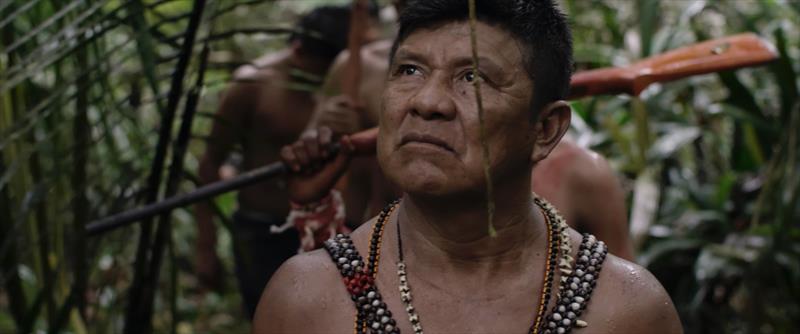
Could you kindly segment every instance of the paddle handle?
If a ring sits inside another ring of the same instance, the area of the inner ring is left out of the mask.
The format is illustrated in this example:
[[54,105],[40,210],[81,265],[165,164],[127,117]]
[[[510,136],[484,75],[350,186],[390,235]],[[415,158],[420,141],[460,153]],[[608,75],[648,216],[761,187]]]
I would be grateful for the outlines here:
[[586,96],[606,94],[628,94],[636,96],[651,84],[657,82],[667,82],[695,75],[711,73],[764,64],[779,58],[775,48],[768,42],[751,33],[745,33],[706,41],[677,49],[645,59],[626,67],[606,68],[579,72],[572,76],[569,99],[575,99]]

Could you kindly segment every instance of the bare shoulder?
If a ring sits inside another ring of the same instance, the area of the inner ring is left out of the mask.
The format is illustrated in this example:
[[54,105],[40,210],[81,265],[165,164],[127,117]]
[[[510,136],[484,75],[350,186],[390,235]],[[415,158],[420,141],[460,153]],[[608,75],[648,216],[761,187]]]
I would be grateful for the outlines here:
[[248,81],[262,81],[266,79],[270,79],[282,73],[277,69],[286,62],[289,56],[289,51],[285,50],[280,51],[266,54],[252,61],[251,63],[241,66],[234,71],[233,76],[234,80],[247,82]]
[[[392,40],[379,40],[363,46],[360,53],[362,61],[362,68],[368,72],[375,70],[385,71],[388,66],[388,59],[392,44]],[[343,50],[336,58],[332,66],[333,71],[341,70],[349,60],[350,54],[348,50]]]
[[262,294],[253,322],[253,333],[295,333],[344,332],[352,329],[352,322],[354,311],[337,269],[324,249],[295,256],[284,263],[273,276]]
[[[638,265],[608,253],[604,261],[593,292],[586,308],[578,319],[588,322],[587,333],[682,333],[682,327],[676,310],[668,294],[656,278],[646,269]],[[573,254],[576,255],[583,236],[578,232],[569,228]]]
[[569,140],[562,140],[558,145],[553,153],[555,159],[561,164],[568,168],[573,179],[580,180],[600,180],[613,179],[614,173],[607,159],[600,154],[590,149],[579,146]]
[[257,108],[260,98],[274,90],[270,89],[265,89],[269,83],[280,81],[280,77],[281,73],[272,66],[269,66],[261,68],[254,65],[245,65],[238,68],[233,74],[232,79],[225,91],[224,98],[236,105],[237,109],[248,109]]
[[670,298],[663,287],[653,275],[643,267],[612,255],[608,254],[599,277],[593,297],[586,310],[585,318],[590,327],[599,332],[610,333],[619,332],[642,333],[682,333],[682,327],[676,310]]
[[241,83],[267,83],[272,79],[276,78],[282,73],[272,65],[258,66],[254,64],[248,64],[240,67],[234,72],[233,77],[234,82]]
[[[352,331],[355,309],[341,278],[339,271],[325,250],[319,250],[294,256],[285,262],[272,277],[262,295],[253,322],[253,333],[328,333]],[[372,218],[350,234],[353,242],[361,255],[365,252],[372,227],[376,220]]]
[[620,206],[624,204],[624,194],[619,178],[605,157],[597,152],[579,146],[567,140],[560,143],[557,147],[553,163],[563,170],[565,174],[564,180],[566,181],[574,199],[585,202],[585,205],[578,205],[575,209],[583,212],[576,212],[577,216],[586,216],[591,215],[593,210],[599,206],[611,203],[617,205],[622,217],[613,217],[623,219],[619,221],[624,222],[625,208]]

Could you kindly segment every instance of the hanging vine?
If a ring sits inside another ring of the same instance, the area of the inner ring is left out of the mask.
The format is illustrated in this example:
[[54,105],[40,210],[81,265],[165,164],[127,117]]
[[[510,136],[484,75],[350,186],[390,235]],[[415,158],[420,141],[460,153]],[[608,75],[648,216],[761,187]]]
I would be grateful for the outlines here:
[[[483,168],[486,184],[488,231],[489,235],[493,237],[497,234],[493,224],[493,220],[495,208],[493,189],[493,183],[491,177],[490,154],[488,144],[486,140],[487,138],[484,120],[484,112],[482,104],[480,80],[475,79],[473,83],[475,89],[476,103],[478,111],[478,115],[480,132],[480,141],[482,148],[482,160]],[[477,25],[475,0],[468,0],[470,33],[471,44],[473,63],[473,73],[478,73],[479,62],[477,50],[477,42],[476,25]]]

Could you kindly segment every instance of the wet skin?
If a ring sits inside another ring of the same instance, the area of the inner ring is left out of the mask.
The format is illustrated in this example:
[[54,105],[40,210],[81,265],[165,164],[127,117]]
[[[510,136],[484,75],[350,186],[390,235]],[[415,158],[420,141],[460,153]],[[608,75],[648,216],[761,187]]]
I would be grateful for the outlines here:
[[[454,22],[416,31],[401,44],[387,84],[380,121],[378,159],[385,174],[406,193],[397,214],[392,216],[384,233],[377,285],[403,332],[412,332],[399,297],[395,265],[397,261],[396,224],[401,224],[409,280],[424,329],[429,332],[526,332],[532,323],[538,295],[541,291],[546,243],[543,217],[530,199],[531,167],[550,153],[568,127],[569,107],[562,101],[553,102],[542,110],[540,120],[531,124],[528,108],[534,83],[524,74],[521,52],[512,36],[500,28],[478,23],[478,52],[481,57],[480,73],[472,73],[467,23]],[[350,332],[353,327],[354,308],[334,264],[322,250],[291,258],[277,273],[266,287],[255,320],[254,333],[305,332]],[[609,255],[584,318],[593,334],[620,331],[660,333],[681,332],[676,312],[663,288],[645,269]],[[494,223],[498,236],[488,237],[483,197],[485,192],[477,117],[470,82],[483,79],[483,97],[497,207]],[[364,255],[373,221],[363,225],[352,234],[355,246]],[[581,238],[571,230],[574,251]]]

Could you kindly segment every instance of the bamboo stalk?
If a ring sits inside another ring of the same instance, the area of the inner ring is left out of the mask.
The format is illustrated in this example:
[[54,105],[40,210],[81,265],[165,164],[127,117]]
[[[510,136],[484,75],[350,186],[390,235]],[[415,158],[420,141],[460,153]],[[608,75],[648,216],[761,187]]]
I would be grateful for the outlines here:
[[[17,238],[9,237],[4,239],[0,246],[4,251],[0,252],[0,269],[2,273],[4,288],[8,296],[11,316],[14,320],[18,332],[23,333],[30,332],[30,328],[24,325],[24,321],[27,317],[27,302],[18,269],[19,259],[17,252]],[[11,209],[15,204],[8,187],[0,187],[0,234],[7,236],[11,235],[14,224],[14,218]],[[0,131],[13,122],[13,107],[10,92],[0,94]],[[5,162],[7,158],[14,159],[13,152],[0,148],[0,174],[5,174],[7,168]],[[7,44],[13,37],[13,31],[8,28],[1,31],[3,44]],[[3,58],[0,58],[0,70],[7,68]]]
[[[49,198],[49,205],[48,216],[55,222],[51,227],[51,256],[57,260],[53,265],[54,288],[54,296],[56,300],[62,300],[67,297],[69,290],[67,283],[68,269],[64,266],[66,257],[64,244],[65,240],[64,236],[66,224],[60,223],[58,218],[62,214],[58,208],[63,208],[71,197],[71,187],[68,178],[63,176],[59,171],[69,171],[69,166],[66,162],[70,156],[63,144],[69,142],[59,133],[64,124],[69,124],[63,116],[62,103],[53,103],[54,117],[46,118],[41,121],[47,134],[52,134],[52,143],[59,143],[54,145],[53,154],[49,156],[51,172],[45,173],[45,179],[52,179],[53,186],[48,194]],[[55,82],[64,82],[64,64],[57,62],[53,69],[55,76]],[[56,312],[51,317],[51,328],[61,328],[55,322]],[[57,1],[51,0],[52,5],[56,7]]]
[[[2,273],[4,288],[8,296],[10,309],[10,313],[16,324],[18,332],[23,333],[30,332],[30,328],[23,325],[24,321],[27,317],[27,304],[26,297],[23,290],[22,283],[18,273],[19,258],[17,252],[17,238],[6,238],[2,246],[6,251],[0,253],[0,269]],[[11,207],[13,202],[6,187],[0,190],[0,234],[5,235],[12,233],[14,219],[11,213]],[[5,170],[4,157],[0,154],[0,172]],[[5,115],[9,110],[5,107],[0,110]]]
[[[46,314],[46,323],[51,326],[56,309],[54,290],[54,278],[53,271],[50,264],[50,240],[48,231],[51,225],[47,216],[46,191],[44,197],[37,199],[34,205],[33,219],[36,224],[36,233],[38,237],[36,244],[38,249],[40,280],[42,283],[41,288]],[[33,184],[43,184],[41,163],[38,152],[34,151],[29,157],[30,175]],[[35,141],[34,137],[30,136],[29,140]]]
[[[183,173],[183,162],[190,138],[194,116],[199,100],[205,76],[205,69],[209,52],[209,46],[207,41],[201,52],[196,84],[187,97],[179,131],[173,150],[173,154],[168,176],[165,196],[170,197],[176,195]],[[150,282],[154,283],[158,281],[163,252],[165,244],[171,244],[171,216],[169,210],[160,216],[158,229],[154,246],[150,269]],[[175,298],[171,299],[172,324],[172,332],[175,333],[176,315]],[[155,292],[155,283],[147,293],[150,299],[147,304],[151,307]]]
[[[200,25],[205,4],[205,0],[196,0],[193,5],[192,14],[186,30],[182,50],[182,54],[177,63],[172,80],[166,109],[162,110],[161,127],[150,174],[148,178],[146,199],[146,203],[154,203],[158,198],[163,169],[169,144],[171,140],[173,120],[182,94],[183,82],[192,54],[196,34]],[[151,270],[160,264],[159,256],[154,256],[149,260],[147,255],[150,248],[151,221],[147,220],[142,225],[136,260],[134,280],[130,289],[128,309],[126,311],[124,333],[148,333],[152,331],[151,322],[153,297],[157,282],[152,280],[158,276],[157,272],[148,272],[148,266]],[[166,225],[162,223],[166,232],[159,233],[164,238],[169,230]],[[140,2],[134,1],[137,5],[142,6]]]
[[[87,182],[87,171],[90,127],[88,118],[89,96],[90,89],[81,89],[75,100],[75,115],[73,121],[73,142],[74,146],[71,182],[72,188],[75,193],[72,203],[73,223],[73,263],[76,306],[78,311],[82,318],[86,318],[86,306],[85,293],[88,283],[88,271],[86,247],[86,238],[84,225],[89,219],[89,202],[86,194]],[[87,48],[83,48],[78,51],[76,60],[78,68],[85,68],[89,66]]]
[[[30,216],[30,206],[36,204],[28,201],[28,195],[36,192],[36,185],[32,179],[31,157],[35,154],[31,154],[18,161],[19,170],[24,171],[9,181],[11,197],[15,197],[18,202],[17,206],[21,208],[11,221],[25,225],[24,238],[30,242],[41,240],[40,230],[35,217]],[[24,100],[26,95],[25,85],[21,85],[12,90],[11,103],[11,113],[13,118],[19,118],[20,114],[24,112],[25,108]],[[38,283],[44,279],[44,259],[34,253],[28,253],[31,266]],[[37,298],[38,302],[34,302],[28,310],[22,327],[31,328],[41,309],[42,299]],[[24,152],[29,151],[27,139],[15,143],[7,148],[12,157],[20,159]],[[39,284],[39,290],[44,288],[44,284]],[[31,196],[32,201],[36,199]]]

